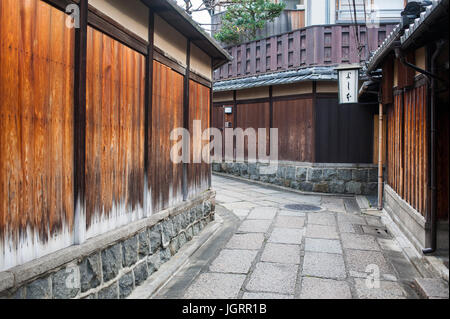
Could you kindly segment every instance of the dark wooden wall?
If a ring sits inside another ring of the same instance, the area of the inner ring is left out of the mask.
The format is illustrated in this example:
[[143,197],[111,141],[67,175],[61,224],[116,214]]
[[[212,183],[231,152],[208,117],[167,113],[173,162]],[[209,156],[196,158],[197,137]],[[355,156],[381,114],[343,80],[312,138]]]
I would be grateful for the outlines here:
[[153,65],[153,91],[152,114],[152,130],[150,162],[150,173],[151,179],[150,183],[152,198],[152,211],[157,212],[183,200],[182,185],[182,176],[183,172],[182,163],[173,163],[170,158],[170,151],[177,141],[170,141],[170,134],[173,129],[183,127],[183,76],[170,68],[154,60]]
[[[266,137],[265,141],[266,153],[269,154],[269,138],[270,118],[270,113],[269,102],[258,102],[256,103],[249,103],[237,104],[237,114],[236,127],[240,128],[244,131],[248,129],[254,129],[256,138],[256,151],[255,155],[258,159],[259,149],[259,139],[258,128],[266,128]],[[244,142],[244,154],[245,159],[249,159],[248,148],[248,139],[249,138],[245,137]],[[253,156],[251,159],[255,159]]]
[[[245,101],[237,101],[233,116],[237,116],[236,127],[244,130],[248,128],[271,128],[278,128],[278,159],[284,161],[312,162],[325,163],[372,163],[373,157],[374,116],[377,112],[377,105],[363,105],[359,104],[345,105],[339,105],[336,94],[324,94],[319,93],[293,96],[277,97]],[[233,102],[215,103],[213,122],[213,127],[223,128],[224,116],[222,106],[227,105],[233,105]],[[247,159],[248,144],[246,139],[245,148],[245,159]],[[269,134],[267,134],[267,153],[269,153]],[[272,114],[269,108],[272,100]]]
[[429,145],[427,131],[426,121],[427,115],[426,103],[427,95],[427,85],[422,86],[401,92],[401,91],[394,96],[394,104],[388,108],[387,112],[388,120],[388,158],[387,160],[388,178],[387,182],[401,197],[424,216],[426,217],[428,197],[428,149]]
[[273,127],[278,129],[278,136],[279,146],[278,154],[279,160],[307,162],[314,162],[314,109],[311,95],[304,98],[300,98],[285,100],[275,100],[273,104]]
[[[208,189],[211,170],[211,166],[209,163],[209,154],[207,154],[207,162],[203,161],[202,156],[202,149],[208,145],[210,140],[202,140],[202,133],[210,127],[210,117],[211,99],[210,88],[203,85],[192,80],[190,80],[189,100],[189,130],[191,133],[191,163],[188,164],[188,186],[189,198]],[[194,133],[193,121],[201,121],[200,130]],[[195,163],[199,161],[202,163]]]
[[1,0],[0,5],[0,171],[0,238],[10,238],[10,249],[17,248],[18,243],[28,235],[35,236],[46,242],[48,237],[72,227],[74,218],[73,191],[73,139],[74,31],[65,27],[66,14],[42,2],[34,1]]
[[325,163],[372,163],[373,151],[373,116],[377,110],[377,105],[342,104],[338,104],[337,96],[329,96],[321,97],[320,95],[316,97],[315,112],[315,151],[316,156],[315,161]]
[[122,210],[121,214],[131,213],[137,209],[143,209],[144,163],[144,118],[145,96],[145,57],[108,36],[88,26],[87,41],[87,59],[86,132],[86,219],[88,229],[93,219],[99,220],[109,216],[112,212],[113,208]]

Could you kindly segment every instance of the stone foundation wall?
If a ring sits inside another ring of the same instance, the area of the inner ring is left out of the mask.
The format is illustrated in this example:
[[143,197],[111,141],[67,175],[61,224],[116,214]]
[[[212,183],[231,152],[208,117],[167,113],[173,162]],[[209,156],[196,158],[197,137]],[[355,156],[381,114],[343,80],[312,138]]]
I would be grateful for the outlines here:
[[203,228],[215,218],[215,205],[213,196],[203,196],[203,198],[196,200],[177,208],[158,214],[129,227],[131,229],[112,231],[116,234],[111,234],[88,241],[79,248],[69,247],[66,252],[62,251],[54,256],[50,255],[40,260],[0,273],[0,298],[29,299],[66,299],[70,298],[83,299],[110,299],[125,298],[151,275],[157,276],[159,267],[166,262],[179,251],[181,247],[202,231]]
[[384,210],[389,214],[392,219],[397,225],[402,232],[414,246],[419,253],[422,249],[429,246],[427,233],[430,229],[430,226],[422,215],[411,206],[394,191],[387,183],[384,187],[383,206]]
[[267,164],[258,163],[236,162],[223,162],[221,163],[213,163],[213,171],[234,175],[253,180],[287,187],[306,192],[313,192],[338,194],[373,195],[377,194],[377,187],[378,169],[376,165],[370,164],[327,164],[287,162],[278,164],[278,167],[272,167]]

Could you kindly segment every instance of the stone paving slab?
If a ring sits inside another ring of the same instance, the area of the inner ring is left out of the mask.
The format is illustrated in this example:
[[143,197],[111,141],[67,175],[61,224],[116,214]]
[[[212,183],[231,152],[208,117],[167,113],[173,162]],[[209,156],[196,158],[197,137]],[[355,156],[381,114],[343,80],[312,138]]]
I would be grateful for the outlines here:
[[307,276],[326,278],[340,279],[344,279],[347,277],[346,272],[343,256],[338,254],[333,254],[314,252],[310,252],[306,251],[304,258],[302,275]]
[[309,213],[308,216],[308,224],[315,224],[329,226],[334,226],[336,225],[336,221],[335,217],[333,213],[325,212],[321,212],[317,213]]
[[383,223],[382,222],[380,217],[368,216],[365,217],[365,218],[368,225],[373,226],[380,227],[384,227]]
[[365,219],[361,216],[346,214],[339,214],[337,215],[338,223],[348,223],[358,225],[365,225],[367,224]]
[[211,272],[237,273],[247,274],[251,267],[253,261],[257,255],[257,251],[247,250],[229,250],[225,249],[220,252],[218,257],[214,260],[210,267]]
[[339,223],[338,226],[339,232],[342,233],[356,233],[355,229],[353,225],[354,224],[346,223]]
[[277,208],[273,207],[258,207],[253,209],[250,213],[247,218],[250,219],[258,219],[271,220],[275,217],[277,212]]
[[302,229],[284,228],[274,228],[272,233],[268,241],[272,243],[294,244],[298,244],[299,246],[302,242],[302,239],[304,234],[304,230]]
[[267,243],[261,257],[261,261],[278,263],[295,264],[300,264],[300,245],[275,244],[271,243]]
[[367,274],[366,271],[372,274],[371,267],[375,264],[377,266],[381,274],[387,274],[395,276],[395,272],[393,268],[386,260],[381,252],[375,251],[367,251],[348,249],[350,250],[346,250],[345,258],[346,258],[348,269],[351,272],[363,273],[365,278]]
[[260,233],[254,233],[252,234],[235,234],[229,241],[226,246],[226,248],[242,249],[257,250],[261,248],[264,240],[264,235]]
[[213,273],[204,273],[199,275],[199,276],[191,286],[187,290],[184,296],[185,299],[235,299],[237,297],[246,277],[246,275]]
[[249,202],[237,202],[233,203],[227,203],[223,204],[227,209],[232,211],[236,209],[252,209],[258,206],[258,204]]
[[272,222],[271,220],[245,220],[241,225],[238,230],[239,232],[258,233],[266,233],[269,229],[270,226]]
[[278,215],[281,216],[301,217],[306,217],[306,213],[302,212],[295,211],[289,210],[285,210],[283,209],[279,211]]
[[304,217],[284,216],[278,216],[275,226],[277,227],[286,228],[303,228],[305,224],[305,219]]
[[380,250],[380,249],[375,237],[369,235],[365,235],[346,233],[342,233],[341,236],[342,244],[345,249],[369,250]]
[[382,250],[393,251],[397,252],[401,252],[402,250],[401,248],[396,241],[391,239],[377,238],[377,241]]
[[265,292],[270,292],[288,294],[293,294],[294,292],[298,268],[298,265],[281,264],[273,263],[266,263],[262,262],[257,264],[255,269],[252,274],[249,281],[246,286],[246,289],[250,291]]
[[406,293],[402,287],[396,282],[384,281],[380,281],[380,288],[369,288],[366,282],[366,279],[361,279],[357,278],[355,281],[355,286],[357,297],[361,299],[406,299]]
[[348,283],[344,281],[339,281],[330,279],[326,279],[310,277],[303,277],[302,280],[302,286],[301,290],[300,299],[351,299],[352,297],[351,291],[350,287]]
[[336,229],[336,226],[313,225],[312,225],[311,223],[311,225],[307,225],[306,229],[306,233],[305,236],[311,238],[333,239],[339,239],[339,236]]
[[250,209],[236,209],[232,211],[234,212],[233,213],[238,216],[241,220],[245,220],[243,219],[247,218],[248,214],[250,213]]
[[306,238],[305,241],[305,251],[321,252],[326,253],[343,254],[343,253],[342,247],[339,240],[320,239],[316,238]]

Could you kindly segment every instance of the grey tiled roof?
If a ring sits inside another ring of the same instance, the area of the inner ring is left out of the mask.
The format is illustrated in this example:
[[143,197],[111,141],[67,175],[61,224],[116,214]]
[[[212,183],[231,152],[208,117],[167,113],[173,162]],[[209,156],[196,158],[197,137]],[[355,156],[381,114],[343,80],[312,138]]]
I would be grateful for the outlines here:
[[337,72],[334,65],[329,67],[315,67],[286,71],[264,74],[256,76],[252,76],[236,79],[215,82],[214,87],[214,92],[235,90],[274,85],[289,84],[307,81],[330,81],[338,79]]

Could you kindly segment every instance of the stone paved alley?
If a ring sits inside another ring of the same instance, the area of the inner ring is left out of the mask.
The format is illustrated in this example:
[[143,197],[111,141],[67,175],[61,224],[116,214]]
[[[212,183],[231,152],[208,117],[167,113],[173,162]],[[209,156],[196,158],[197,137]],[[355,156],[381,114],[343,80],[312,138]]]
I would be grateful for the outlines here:
[[[418,298],[411,285],[414,277],[420,277],[413,265],[409,263],[398,244],[387,232],[378,217],[361,214],[353,197],[306,195],[237,180],[214,176],[213,185],[217,193],[217,220],[223,220],[227,230],[218,234],[191,257],[189,262],[157,294],[154,298],[272,298]],[[367,266],[372,264],[379,266],[381,283],[379,288],[368,289],[365,278]],[[301,207],[295,205],[309,205]]]

